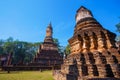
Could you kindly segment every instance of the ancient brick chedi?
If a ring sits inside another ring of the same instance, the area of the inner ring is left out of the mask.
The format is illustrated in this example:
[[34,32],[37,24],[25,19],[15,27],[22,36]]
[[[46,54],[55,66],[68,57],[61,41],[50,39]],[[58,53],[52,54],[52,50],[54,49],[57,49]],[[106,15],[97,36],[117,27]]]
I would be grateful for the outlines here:
[[35,66],[50,66],[61,65],[63,61],[62,56],[58,53],[58,49],[57,44],[54,43],[52,35],[53,33],[53,29],[51,24],[49,24],[46,30],[46,36],[43,43],[41,44],[35,57],[32,63],[31,64]]
[[76,23],[74,31],[74,35],[69,40],[70,47],[71,51],[71,54],[67,56],[68,57],[64,60],[64,64],[61,66],[61,70],[58,70],[54,71],[54,79],[57,80],[120,80],[120,54],[115,45],[115,34],[105,29],[101,26],[99,22],[96,21],[96,19],[94,19],[92,14],[91,11],[82,6],[77,10],[76,19]]

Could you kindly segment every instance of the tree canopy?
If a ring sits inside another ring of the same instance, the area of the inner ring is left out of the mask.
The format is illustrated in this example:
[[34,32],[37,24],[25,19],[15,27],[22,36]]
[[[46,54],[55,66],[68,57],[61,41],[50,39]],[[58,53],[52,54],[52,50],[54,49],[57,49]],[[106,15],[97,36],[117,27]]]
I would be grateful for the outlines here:
[[116,26],[117,30],[116,31],[120,33],[120,21]]
[[15,64],[22,64],[27,63],[31,61],[32,61],[33,57],[35,54],[38,48],[41,43],[40,42],[32,43],[23,41],[15,40],[11,37],[10,37],[6,40],[0,40],[0,55],[13,53],[12,59],[12,63]]
[[[120,33],[120,21],[117,25],[116,23],[116,29],[117,27],[116,31]],[[120,35],[117,35],[116,40],[116,41],[120,41]],[[119,18],[120,18],[120,17],[119,16]]]

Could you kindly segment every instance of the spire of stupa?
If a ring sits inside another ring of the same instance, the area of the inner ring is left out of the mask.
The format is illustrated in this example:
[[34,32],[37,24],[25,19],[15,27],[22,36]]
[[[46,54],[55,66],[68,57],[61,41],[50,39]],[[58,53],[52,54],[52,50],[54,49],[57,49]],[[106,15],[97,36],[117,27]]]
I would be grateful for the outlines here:
[[76,20],[76,23],[78,23],[81,19],[89,17],[93,17],[93,16],[90,10],[89,10],[83,6],[81,6],[77,11],[76,18],[75,16]]

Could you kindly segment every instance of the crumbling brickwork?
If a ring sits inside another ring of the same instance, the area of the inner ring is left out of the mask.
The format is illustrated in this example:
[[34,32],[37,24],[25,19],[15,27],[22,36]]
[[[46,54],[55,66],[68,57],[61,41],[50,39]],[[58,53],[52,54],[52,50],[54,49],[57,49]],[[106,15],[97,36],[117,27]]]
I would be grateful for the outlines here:
[[90,10],[89,10],[82,6],[80,9],[78,9],[76,16],[76,24],[74,32],[74,35],[68,40],[70,45],[71,53],[71,54],[67,56],[68,57],[64,60],[64,64],[61,66],[61,70],[58,70],[54,71],[54,79],[57,80],[120,80],[120,54],[115,45],[115,34],[103,28],[100,24],[93,16]]

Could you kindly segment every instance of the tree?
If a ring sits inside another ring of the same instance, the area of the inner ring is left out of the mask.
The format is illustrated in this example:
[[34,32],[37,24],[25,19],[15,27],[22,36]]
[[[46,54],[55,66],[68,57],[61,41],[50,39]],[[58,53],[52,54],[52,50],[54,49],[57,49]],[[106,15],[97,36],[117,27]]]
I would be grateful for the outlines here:
[[53,38],[54,43],[57,45],[58,49],[58,51],[61,55],[62,57],[64,54],[65,47],[60,45],[59,40],[55,38]]
[[116,31],[120,33],[120,24],[119,22],[116,26],[117,30]]
[[32,47],[35,52],[36,55],[37,51],[39,48],[41,44],[41,42],[35,42],[34,44],[33,42],[33,47]]
[[61,47],[59,42],[58,39],[54,38],[53,37],[53,42],[57,45],[59,53],[60,52],[61,52],[60,46]]
[[115,40],[118,41],[120,41],[120,35],[117,35]]
[[53,38],[53,42],[57,45],[58,48],[60,45],[60,44],[58,40],[59,39]]
[[70,45],[68,44],[65,49],[66,56],[67,55],[71,54],[70,53]]
[[8,54],[9,53],[14,52],[14,46],[15,48],[13,41],[8,39],[7,39],[5,43],[4,42],[3,50],[4,48],[4,53]]
[[7,38],[9,39],[4,40],[0,40],[0,53],[1,55],[6,54],[8,54],[13,53],[12,60],[13,65],[14,64],[19,64],[17,63],[24,64],[28,63],[32,61],[35,54],[41,43],[40,42],[32,43],[23,41],[15,40],[11,37]]
[[31,62],[35,54],[37,49],[38,49],[38,45],[41,43],[30,43],[22,41],[15,41],[14,43],[16,46],[14,57],[15,64],[17,61],[17,63],[24,64]]
[[[120,22],[117,24],[116,25],[117,30],[116,31],[120,33]],[[116,41],[120,41],[120,35],[117,35],[116,40]],[[120,18],[120,17],[119,16],[119,18]]]
[[15,40],[11,37],[10,37],[5,41],[8,42],[13,42]]
[[117,30],[116,31],[120,33],[120,22],[117,24],[116,25]]
[[4,54],[4,48],[3,50],[4,41],[2,40],[0,40],[0,55]]

